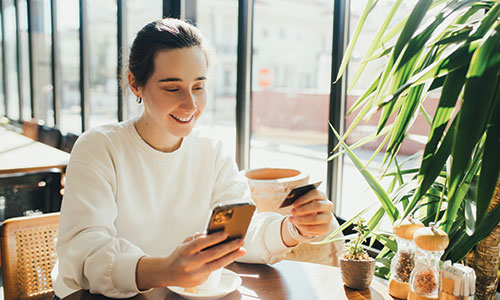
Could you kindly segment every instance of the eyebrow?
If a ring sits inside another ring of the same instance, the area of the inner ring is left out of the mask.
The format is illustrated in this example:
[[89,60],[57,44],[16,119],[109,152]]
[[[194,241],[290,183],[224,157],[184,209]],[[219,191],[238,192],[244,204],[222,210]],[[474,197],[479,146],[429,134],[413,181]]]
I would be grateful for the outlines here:
[[[158,82],[182,82],[183,80],[179,78],[165,78],[158,80]],[[202,76],[195,78],[195,81],[206,80],[207,80],[207,77],[203,76]]]

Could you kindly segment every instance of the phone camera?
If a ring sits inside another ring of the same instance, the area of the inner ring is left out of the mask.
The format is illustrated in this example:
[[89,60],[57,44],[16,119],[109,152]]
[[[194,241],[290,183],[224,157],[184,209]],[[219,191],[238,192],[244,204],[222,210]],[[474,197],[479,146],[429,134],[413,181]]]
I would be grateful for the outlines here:
[[214,217],[214,223],[217,225],[219,225],[227,223],[232,219],[233,213],[233,209],[227,209],[223,210],[217,211]]

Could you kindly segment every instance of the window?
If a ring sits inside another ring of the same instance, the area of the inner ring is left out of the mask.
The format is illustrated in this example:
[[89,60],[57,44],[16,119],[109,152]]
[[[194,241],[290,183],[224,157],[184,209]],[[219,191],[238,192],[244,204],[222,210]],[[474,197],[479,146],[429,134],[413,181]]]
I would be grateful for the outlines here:
[[44,121],[47,126],[54,126],[53,88],[52,84],[51,51],[51,23],[50,0],[34,0],[30,2],[31,7],[32,45],[33,69],[33,78],[32,76],[34,90],[32,96],[34,100],[36,118]]
[[12,119],[17,120],[20,118],[19,111],[18,85],[17,68],[16,63],[17,59],[16,46],[15,8],[13,0],[6,1],[2,1],[3,7],[3,14],[4,22],[3,20],[4,29],[5,49],[3,49],[5,57],[6,78],[5,79],[7,87],[7,109],[7,116]]
[[80,53],[78,0],[66,0],[62,1],[57,1],[58,33],[58,41],[60,57],[59,56],[61,80],[61,100],[60,129],[64,132],[70,132],[78,134],[82,132],[80,84],[80,62],[79,57]]
[[4,71],[3,73],[4,68],[3,64],[4,46],[3,28],[4,16],[3,14],[0,14],[0,19],[1,17],[2,22],[0,22],[0,40],[1,44],[0,51],[0,82],[0,89],[1,93],[0,104],[0,114],[4,116],[6,116],[7,115],[5,109],[5,95],[4,84],[5,80],[4,75]]
[[[325,181],[319,189],[326,190],[329,97],[331,78],[331,44],[333,13],[333,1],[260,1],[255,3],[254,22],[254,45],[252,91],[252,131],[250,157],[250,168],[271,167],[294,168],[310,175],[310,181]],[[329,36],[328,47],[322,47],[324,36]],[[269,32],[270,38],[266,38],[265,32]]]
[[20,64],[22,77],[20,83],[22,91],[23,96],[21,100],[22,110],[22,118],[25,120],[30,119],[32,114],[31,109],[30,81],[29,72],[29,45],[28,28],[27,9],[27,5],[26,1],[18,1],[17,3],[19,12],[18,13],[19,18],[20,42]]
[[203,133],[222,140],[225,146],[225,150],[232,154],[235,154],[235,147],[236,127],[235,120],[236,92],[237,34],[238,2],[231,0],[204,0],[196,2],[197,8],[197,15],[196,24],[200,29],[205,37],[214,49],[216,53],[216,58],[212,65],[209,76],[208,89],[208,103],[204,113],[199,121],[197,127]]
[[117,62],[117,12],[116,1],[88,0],[87,6],[88,10],[88,18],[89,56],[88,60],[89,66],[89,93],[90,113],[89,128],[117,121],[117,82],[116,78]]
[[[127,48],[122,50],[125,55],[127,63],[128,63],[128,55],[130,47],[138,31],[146,24],[161,18],[162,5],[162,1],[158,0],[152,1],[148,1],[148,5],[144,5],[144,1],[140,0],[126,0],[127,8],[127,14],[125,27],[128,44]],[[127,118],[137,117],[141,114],[143,106],[136,103],[136,99],[132,92],[129,89],[127,85],[126,75],[127,65],[125,65],[123,70],[124,74],[122,81],[124,92],[124,101],[126,104]]]

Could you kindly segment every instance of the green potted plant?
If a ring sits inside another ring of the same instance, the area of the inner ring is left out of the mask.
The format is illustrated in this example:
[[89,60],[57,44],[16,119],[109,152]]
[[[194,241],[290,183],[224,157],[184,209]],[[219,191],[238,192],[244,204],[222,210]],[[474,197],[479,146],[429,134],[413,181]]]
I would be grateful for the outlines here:
[[[348,155],[378,197],[381,206],[368,222],[369,236],[382,242],[385,246],[377,259],[386,265],[377,267],[376,275],[387,277],[389,272],[388,265],[397,247],[391,233],[376,232],[382,218],[387,217],[391,222],[414,213],[427,226],[432,220],[450,236],[450,244],[442,258],[469,263],[475,269],[477,277],[477,296],[481,299],[494,299],[497,279],[495,275],[498,268],[498,241],[500,237],[500,186],[497,185],[500,173],[500,44],[500,2],[484,0],[418,0],[409,15],[394,26],[390,25],[403,0],[395,0],[374,37],[351,83],[352,88],[371,61],[383,61],[384,65],[370,86],[348,112],[356,112],[353,122],[342,137],[332,128],[343,150],[329,157],[333,160],[343,153]],[[409,134],[413,121],[420,113],[429,121],[429,130],[419,169],[403,169],[397,158],[398,152]],[[372,175],[352,151],[377,137],[383,137],[383,141],[372,157],[386,147],[381,173],[379,178]],[[350,146],[346,146],[345,139],[363,120],[373,116],[375,112],[380,112],[377,129],[374,134]],[[378,1],[368,1],[344,57],[337,79],[342,76],[366,19]],[[441,95],[434,115],[429,115],[423,106],[429,92],[435,90]],[[380,178],[390,176],[393,182],[387,187],[381,187]],[[481,269],[476,265],[490,265],[492,270]]]
[[359,218],[354,229],[356,233],[354,238],[350,242],[345,244],[345,250],[340,259],[340,266],[342,277],[344,284],[350,288],[361,290],[368,288],[374,275],[375,267],[375,260],[369,256],[363,245],[369,229],[362,222],[361,218]]

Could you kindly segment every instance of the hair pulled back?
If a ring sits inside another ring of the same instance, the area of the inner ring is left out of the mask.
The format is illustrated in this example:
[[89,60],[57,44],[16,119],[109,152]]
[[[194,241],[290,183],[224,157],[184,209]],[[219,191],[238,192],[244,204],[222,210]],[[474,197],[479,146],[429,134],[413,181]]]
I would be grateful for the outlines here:
[[157,53],[162,50],[187,48],[196,46],[200,47],[204,54],[208,65],[209,61],[209,52],[202,35],[199,29],[188,23],[179,19],[165,18],[160,20],[154,21],[147,24],[138,32],[130,50],[129,59],[129,70],[133,75],[137,84],[143,87],[154,72],[154,63]]

